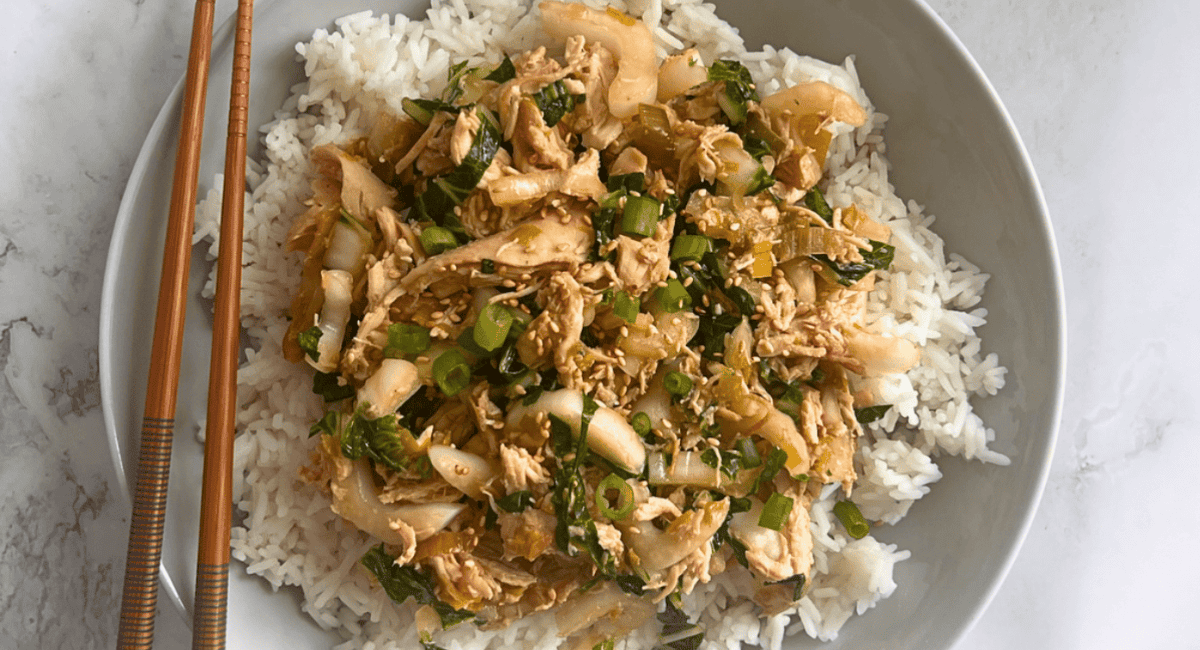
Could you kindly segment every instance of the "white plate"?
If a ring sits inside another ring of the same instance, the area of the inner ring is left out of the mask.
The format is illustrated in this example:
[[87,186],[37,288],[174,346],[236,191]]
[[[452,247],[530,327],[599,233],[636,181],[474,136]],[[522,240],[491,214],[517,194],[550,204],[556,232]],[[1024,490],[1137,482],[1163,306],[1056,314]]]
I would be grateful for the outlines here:
[[[899,592],[863,616],[850,620],[836,643],[822,645],[797,636],[787,647],[874,648],[935,650],[952,646],[979,616],[1006,574],[1030,525],[1047,476],[1061,406],[1065,360],[1065,319],[1058,261],[1045,204],[1029,159],[995,92],[950,30],[920,0],[748,0],[722,3],[720,15],[738,27],[752,49],[766,43],[836,62],[853,53],[865,88],[879,110],[892,116],[886,134],[893,181],[902,197],[925,204],[947,246],[992,274],[983,306],[989,309],[989,323],[982,331],[986,351],[996,351],[1009,370],[1007,386],[998,397],[977,401],[977,410],[999,438],[993,447],[1013,458],[1013,466],[1001,468],[943,458],[944,477],[899,526],[878,528],[875,536],[914,553],[895,569]],[[181,88],[177,86],[151,129],[134,169],[114,227],[102,297],[100,339],[100,374],[106,427],[124,493],[132,486],[178,126]],[[211,306],[196,296],[207,265],[199,251],[194,255],[163,554],[162,579],[175,604],[189,612],[194,588],[202,449],[194,434],[205,413]],[[259,3],[255,15],[250,125],[265,124],[303,74],[293,46],[339,16],[365,8],[363,0],[277,0]],[[285,647],[295,649],[329,647],[334,640],[299,611],[299,595],[290,589],[274,594],[264,581],[247,576],[235,562],[230,585],[229,648]],[[222,167],[232,49],[231,24],[227,22],[215,36],[200,180],[202,192]],[[369,8],[419,16],[427,4],[392,0]]]

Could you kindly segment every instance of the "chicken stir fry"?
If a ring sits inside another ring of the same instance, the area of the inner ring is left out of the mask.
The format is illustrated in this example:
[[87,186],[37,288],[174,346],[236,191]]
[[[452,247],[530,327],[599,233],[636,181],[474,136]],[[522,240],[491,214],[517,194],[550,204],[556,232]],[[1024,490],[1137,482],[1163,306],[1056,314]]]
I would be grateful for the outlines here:
[[369,136],[342,149],[327,145],[311,152],[317,176],[309,209],[297,219],[286,244],[306,257],[283,350],[315,368],[314,388],[329,405],[306,477],[328,490],[335,512],[379,543],[362,561],[393,599],[421,602],[418,621],[426,632],[470,618],[490,627],[557,606],[558,630],[584,648],[626,634],[654,615],[658,601],[741,565],[758,581],[754,599],[769,613],[798,600],[813,563],[808,507],[827,483],[853,490],[860,409],[876,405],[851,390],[851,377],[903,372],[918,360],[911,343],[864,330],[864,312],[874,273],[891,263],[890,231],[852,206],[831,210],[819,190],[833,122],[862,125],[866,113],[851,97],[822,82],[806,83],[760,98],[746,68],[734,61],[703,62],[693,50],[656,62],[650,30],[619,12],[543,1],[544,28],[565,47],[561,60],[541,48],[512,56],[493,68],[454,67],[443,97],[405,99],[405,114],[381,118]]

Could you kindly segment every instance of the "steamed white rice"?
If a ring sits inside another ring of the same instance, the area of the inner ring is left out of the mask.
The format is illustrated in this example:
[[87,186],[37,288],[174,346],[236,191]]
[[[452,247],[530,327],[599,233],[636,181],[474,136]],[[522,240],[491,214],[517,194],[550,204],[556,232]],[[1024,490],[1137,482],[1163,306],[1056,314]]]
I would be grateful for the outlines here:
[[[356,564],[371,543],[330,512],[328,497],[300,478],[299,469],[309,462],[308,426],[322,415],[321,401],[311,393],[309,370],[284,360],[279,345],[288,324],[285,317],[299,275],[300,255],[286,255],[281,244],[309,192],[308,150],[323,143],[344,143],[363,134],[379,111],[399,112],[401,97],[433,96],[442,90],[452,62],[497,63],[503,54],[546,44],[535,10],[515,0],[436,0],[423,21],[364,12],[338,19],[335,31],[318,30],[296,49],[307,77],[263,131],[267,159],[249,164],[241,323],[253,344],[239,373],[239,436],[235,448],[235,499],[245,518],[233,531],[233,555],[274,586],[293,585],[303,591],[304,611],[324,627],[341,629],[347,648],[412,648],[418,646],[410,605],[396,607]],[[614,0],[611,4],[649,23],[661,53],[694,45],[707,63],[719,58],[741,59],[754,75],[762,95],[805,80],[822,79],[853,95],[869,112],[865,126],[837,134],[828,153],[828,201],[837,208],[854,203],[874,219],[891,226],[896,253],[891,272],[882,272],[870,299],[869,326],[912,340],[922,351],[921,363],[907,374],[876,381],[872,389],[894,408],[864,436],[856,460],[860,478],[852,497],[869,520],[894,525],[941,475],[933,458],[945,454],[1007,465],[1009,459],[987,447],[994,436],[974,412],[968,398],[997,393],[1006,374],[995,354],[985,354],[975,331],[988,315],[978,305],[988,276],[962,257],[946,251],[919,204],[903,201],[890,186],[882,132],[888,117],[875,111],[858,81],[853,58],[835,66],[779,48],[748,52],[736,30],[716,17],[714,6],[694,0]],[[911,554],[870,537],[852,540],[831,512],[840,490],[831,484],[811,509],[816,559],[808,593],[788,612],[763,619],[742,595],[752,592],[747,572],[730,570],[683,598],[683,608],[707,629],[703,648],[740,648],[742,643],[778,649],[785,635],[802,633],[822,640],[834,639],[845,622],[894,592],[893,565]],[[550,649],[560,644],[552,616],[542,613],[498,631],[482,631],[466,623],[439,635],[436,642],[448,650],[518,647]],[[196,241],[206,240],[214,258],[221,200],[216,189],[199,205]],[[617,648],[650,648],[656,641],[654,624],[617,643]]]

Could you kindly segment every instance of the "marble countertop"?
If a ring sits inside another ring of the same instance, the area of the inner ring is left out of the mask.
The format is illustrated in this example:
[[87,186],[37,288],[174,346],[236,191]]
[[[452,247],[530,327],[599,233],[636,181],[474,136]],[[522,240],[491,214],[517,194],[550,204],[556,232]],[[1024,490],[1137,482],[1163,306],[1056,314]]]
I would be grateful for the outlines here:
[[[1200,240],[1200,213],[1194,191],[1200,184],[1200,134],[1193,113],[1200,100],[1199,3],[1163,0],[928,0],[972,52],[1008,107],[1035,163],[1050,208],[1062,262],[1068,310],[1070,359],[1061,432],[1045,497],[1023,549],[996,599],[960,647],[972,649],[1200,648],[1192,617],[1200,608],[1200,566],[1193,553],[1200,530],[1196,506],[1179,487],[1200,456],[1195,394],[1200,353],[1194,332],[1200,313],[1189,282],[1195,275],[1190,245]],[[129,513],[111,464],[99,404],[97,344],[100,289],[109,237],[125,183],[149,126],[185,66],[192,3],[187,0],[57,0],[52,3],[4,2],[0,13],[11,37],[0,51],[0,111],[4,157],[0,167],[0,486],[0,648],[102,648],[115,644]],[[159,648],[187,647],[188,625],[163,596],[158,627]],[[218,22],[233,11],[233,0],[219,0]]]

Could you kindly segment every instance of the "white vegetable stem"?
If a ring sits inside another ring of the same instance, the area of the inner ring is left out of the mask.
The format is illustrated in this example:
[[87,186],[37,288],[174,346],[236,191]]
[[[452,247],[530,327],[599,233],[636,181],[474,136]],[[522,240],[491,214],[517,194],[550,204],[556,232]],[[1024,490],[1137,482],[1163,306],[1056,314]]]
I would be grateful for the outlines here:
[[[640,473],[645,465],[646,451],[641,439],[624,417],[611,408],[599,406],[593,416],[588,429],[587,442],[589,449],[629,472]],[[575,437],[579,438],[583,406],[583,394],[571,388],[543,393],[531,406],[519,405],[510,411],[505,424],[510,428],[531,428],[539,426],[538,421],[552,414],[567,423]]]
[[431,445],[428,454],[432,467],[450,484],[465,494],[477,500],[484,500],[483,488],[495,477],[497,472],[489,462],[480,456],[444,445]]
[[463,504],[451,503],[436,503],[413,505],[383,504],[376,493],[369,466],[365,458],[353,462],[349,472],[330,481],[333,497],[332,510],[361,530],[389,544],[405,546],[409,543],[401,533],[402,525],[413,528],[416,541],[424,540],[442,530],[467,507]]
[[323,261],[324,267],[328,269],[341,270],[356,274],[364,268],[366,255],[370,250],[372,243],[371,236],[359,224],[349,225],[344,217],[334,225],[332,236]]
[[368,418],[375,419],[394,412],[421,388],[421,383],[417,366],[408,361],[400,359],[384,359],[379,369],[367,379],[363,386],[357,391],[358,404],[368,404],[365,413]]
[[342,270],[322,270],[321,275],[322,288],[324,300],[318,326],[322,333],[317,346],[318,358],[315,362],[309,356],[305,356],[306,361],[318,371],[327,373],[335,370],[340,359],[341,348],[346,327],[350,317],[350,306],[352,299],[353,277],[349,272]]

